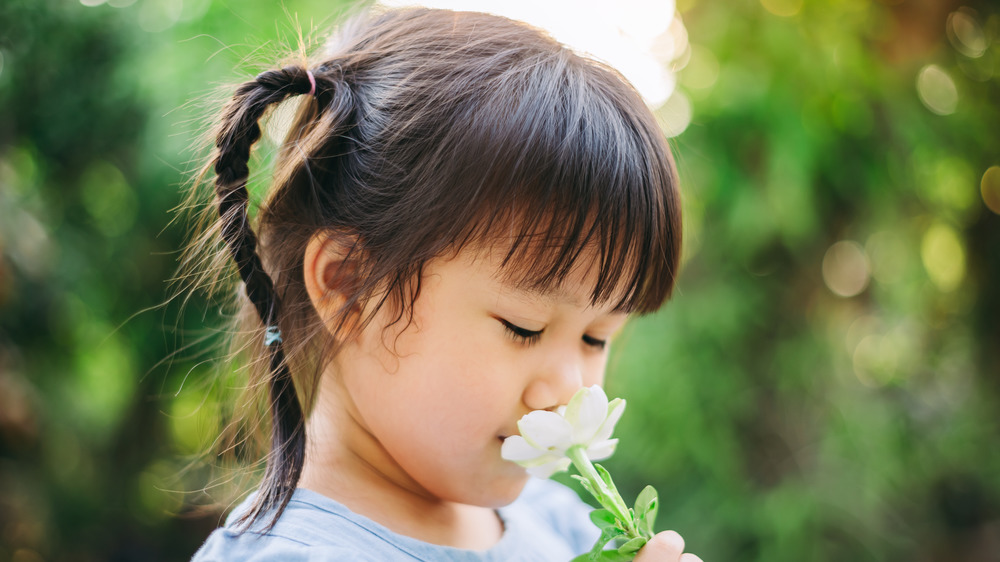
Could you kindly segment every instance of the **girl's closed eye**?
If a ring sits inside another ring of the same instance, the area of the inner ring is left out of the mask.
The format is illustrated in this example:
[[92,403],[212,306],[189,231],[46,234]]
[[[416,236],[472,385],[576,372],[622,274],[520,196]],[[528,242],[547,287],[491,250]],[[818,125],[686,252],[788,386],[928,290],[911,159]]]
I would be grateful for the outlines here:
[[532,344],[538,341],[543,333],[544,329],[535,331],[526,329],[516,325],[502,318],[496,318],[504,327],[506,332],[511,338],[520,343],[528,345]]
[[[516,341],[523,344],[530,345],[537,342],[540,338],[544,330],[530,330],[519,326],[509,321],[502,318],[496,318],[504,327],[507,334]],[[588,346],[596,350],[604,350],[607,345],[607,340],[598,338],[585,334],[582,337],[583,342]]]

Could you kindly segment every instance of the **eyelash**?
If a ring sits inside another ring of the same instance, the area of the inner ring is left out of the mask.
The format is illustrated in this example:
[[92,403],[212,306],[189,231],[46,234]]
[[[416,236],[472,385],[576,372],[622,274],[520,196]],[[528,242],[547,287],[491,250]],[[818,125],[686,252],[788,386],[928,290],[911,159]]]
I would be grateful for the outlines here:
[[543,331],[533,331],[522,328],[506,320],[500,319],[500,321],[509,335],[515,340],[528,345],[535,343],[539,340]]
[[[499,319],[502,324],[509,335],[516,340],[526,345],[530,345],[536,343],[540,338],[544,330],[533,331],[522,328],[506,320]],[[604,350],[607,344],[607,340],[600,340],[587,335],[581,336],[585,344],[597,350]]]

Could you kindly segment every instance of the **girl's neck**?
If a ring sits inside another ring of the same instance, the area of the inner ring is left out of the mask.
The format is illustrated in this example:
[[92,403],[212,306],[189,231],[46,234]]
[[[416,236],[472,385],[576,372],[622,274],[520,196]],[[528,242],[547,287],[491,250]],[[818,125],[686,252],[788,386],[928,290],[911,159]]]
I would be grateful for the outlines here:
[[503,524],[494,509],[445,501],[430,494],[398,467],[374,438],[357,422],[348,405],[339,400],[342,395],[329,385],[321,385],[314,408],[307,423],[308,449],[299,486],[320,493],[341,503],[353,512],[366,517],[399,534],[434,544],[474,550],[486,550],[496,544],[503,532]]

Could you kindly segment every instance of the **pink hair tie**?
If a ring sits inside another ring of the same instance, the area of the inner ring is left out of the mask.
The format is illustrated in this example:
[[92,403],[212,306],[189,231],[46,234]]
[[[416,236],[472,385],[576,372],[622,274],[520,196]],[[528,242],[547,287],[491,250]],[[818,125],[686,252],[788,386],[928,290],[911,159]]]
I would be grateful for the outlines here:
[[310,96],[314,96],[316,89],[316,83],[315,78],[311,71],[307,70],[306,73],[311,85],[310,90],[308,94]]

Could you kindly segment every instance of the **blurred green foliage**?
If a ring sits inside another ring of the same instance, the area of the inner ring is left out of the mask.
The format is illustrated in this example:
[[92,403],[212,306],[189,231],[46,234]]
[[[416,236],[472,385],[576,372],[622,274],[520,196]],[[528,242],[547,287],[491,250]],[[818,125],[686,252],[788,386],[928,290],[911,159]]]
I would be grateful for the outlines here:
[[[652,482],[662,497],[659,526],[681,531],[690,549],[709,561],[894,560],[997,560],[1000,545],[1000,168],[1000,122],[1000,9],[991,3],[915,0],[889,2],[776,0],[718,2],[683,0],[678,4],[691,45],[678,62],[679,92],[660,114],[670,128],[677,108],[692,107],[691,122],[673,141],[684,187],[686,263],[675,298],[661,313],[632,322],[613,354],[608,387],[629,400],[618,455],[607,463],[627,497]],[[183,317],[165,300],[185,228],[169,224],[204,124],[198,101],[216,85],[247,78],[276,51],[295,38],[290,13],[306,27],[328,23],[340,4],[301,0],[277,4],[189,0],[92,1],[5,0],[0,12],[0,560],[185,560],[220,519],[193,509],[191,491],[212,485],[208,471],[189,462],[216,436],[217,389],[207,387],[217,316],[211,305],[192,301]]]

